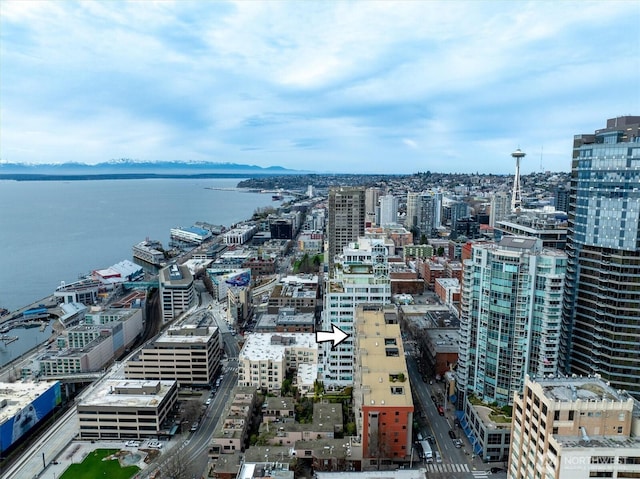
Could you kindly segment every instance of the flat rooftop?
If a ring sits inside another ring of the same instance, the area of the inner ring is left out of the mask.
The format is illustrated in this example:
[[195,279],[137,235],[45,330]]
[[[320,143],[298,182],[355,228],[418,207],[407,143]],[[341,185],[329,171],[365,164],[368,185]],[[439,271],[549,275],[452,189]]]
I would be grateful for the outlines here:
[[217,326],[209,326],[199,327],[191,325],[187,325],[180,327],[173,327],[167,330],[158,337],[154,342],[154,344],[165,344],[169,343],[176,344],[206,344],[216,332],[218,330]]
[[640,437],[633,437],[615,438],[609,437],[588,435],[586,440],[581,436],[563,436],[555,435],[554,438],[563,448],[570,449],[583,449],[602,448],[621,449],[625,448],[634,449],[634,453],[640,449]]
[[[254,361],[259,360],[270,360],[281,361],[284,356],[287,349],[296,348],[301,348],[318,349],[318,344],[315,340],[315,334],[311,333],[290,333],[282,332],[280,333],[253,333],[245,336],[245,343],[239,355],[240,360],[246,359]],[[289,338],[294,342],[288,345],[280,344],[272,344],[272,337],[279,336],[283,338]]]
[[539,384],[543,389],[546,397],[560,402],[567,402],[579,400],[588,401],[621,401],[626,402],[630,396],[609,386],[600,377],[570,377],[563,376],[554,378],[536,378],[535,382]]
[[6,401],[6,405],[0,408],[0,425],[12,418],[22,409],[31,403],[37,398],[45,393],[57,383],[57,381],[51,382],[41,381],[37,382],[29,381],[18,381],[11,383],[0,382],[0,403]]
[[460,336],[459,329],[455,328],[428,328],[423,333],[427,335],[428,340],[433,346],[436,353],[459,353]]
[[[162,402],[174,385],[176,381],[142,380],[106,380],[97,384],[96,389],[78,404],[79,407],[88,406],[113,407],[142,407],[155,408]],[[148,388],[145,395],[141,390],[142,388]],[[122,392],[116,393],[117,390],[122,391],[130,390],[130,393]],[[148,393],[149,390],[158,391],[154,393]]]
[[383,471],[344,472],[316,472],[315,474],[318,479],[424,479],[427,477],[425,468],[411,470],[407,469],[403,470]]
[[[356,353],[360,367],[358,384],[363,397],[363,405],[413,407],[411,389],[399,324],[395,323],[397,316],[395,308],[386,307],[377,309],[361,306],[356,309],[355,333],[356,337]],[[405,377],[403,381],[398,379],[400,374]]]

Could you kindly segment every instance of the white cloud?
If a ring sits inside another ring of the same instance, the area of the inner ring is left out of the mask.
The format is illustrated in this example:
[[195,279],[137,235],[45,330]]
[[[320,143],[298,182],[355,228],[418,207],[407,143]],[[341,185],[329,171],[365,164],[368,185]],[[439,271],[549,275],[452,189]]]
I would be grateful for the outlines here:
[[7,0],[0,11],[0,67],[3,128],[0,138],[0,159],[23,162],[68,160],[97,162],[123,156],[144,159],[204,159],[315,170],[321,164],[323,171],[377,171],[410,172],[420,170],[510,172],[509,153],[519,145],[533,152],[543,148],[549,164],[568,170],[572,135],[602,127],[607,117],[638,113],[640,54],[637,43],[621,41],[620,32],[633,32],[640,19],[639,2],[569,2],[382,1],[372,2],[72,2]]

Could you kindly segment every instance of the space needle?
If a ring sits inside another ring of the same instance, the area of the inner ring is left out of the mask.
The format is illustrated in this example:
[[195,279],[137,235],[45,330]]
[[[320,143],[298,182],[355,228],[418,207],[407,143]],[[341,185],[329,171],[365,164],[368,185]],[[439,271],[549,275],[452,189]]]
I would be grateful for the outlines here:
[[511,213],[519,213],[522,205],[522,198],[520,176],[520,161],[526,154],[519,149],[518,149],[510,155],[516,159],[516,167],[513,187],[512,191],[511,208]]

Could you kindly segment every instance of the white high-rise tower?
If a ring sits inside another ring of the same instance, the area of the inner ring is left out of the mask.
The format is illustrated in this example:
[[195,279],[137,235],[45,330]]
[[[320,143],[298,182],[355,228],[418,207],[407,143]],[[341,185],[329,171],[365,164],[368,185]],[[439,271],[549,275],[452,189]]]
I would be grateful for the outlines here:
[[515,213],[519,212],[522,205],[522,198],[520,176],[520,159],[527,155],[519,149],[518,149],[510,155],[516,159],[516,167],[513,188],[512,192],[511,207],[511,212]]

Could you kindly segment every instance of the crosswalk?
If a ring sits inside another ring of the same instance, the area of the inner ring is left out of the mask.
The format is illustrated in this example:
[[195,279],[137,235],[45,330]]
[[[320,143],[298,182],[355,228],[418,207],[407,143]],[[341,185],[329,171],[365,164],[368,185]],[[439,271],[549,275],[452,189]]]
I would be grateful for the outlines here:
[[455,464],[444,463],[440,464],[427,464],[427,470],[433,473],[456,472],[469,472],[469,468],[468,464]]
[[472,471],[472,472],[474,479],[488,479],[489,475],[490,474],[486,471]]

